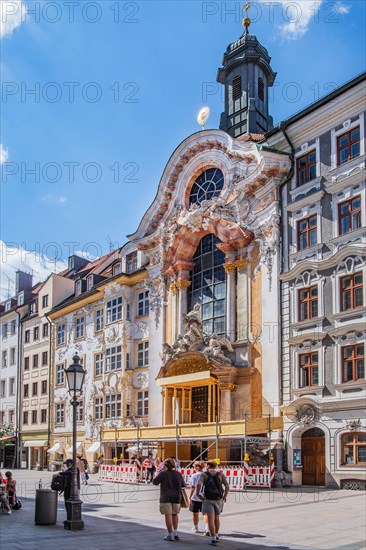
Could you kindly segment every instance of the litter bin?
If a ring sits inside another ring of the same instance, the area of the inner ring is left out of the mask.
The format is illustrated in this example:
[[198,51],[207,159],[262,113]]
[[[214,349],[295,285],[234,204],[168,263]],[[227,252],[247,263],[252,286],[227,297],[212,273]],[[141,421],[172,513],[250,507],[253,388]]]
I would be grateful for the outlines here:
[[58,492],[50,489],[36,489],[35,514],[35,525],[46,525],[55,524],[57,521],[57,512],[58,496]]

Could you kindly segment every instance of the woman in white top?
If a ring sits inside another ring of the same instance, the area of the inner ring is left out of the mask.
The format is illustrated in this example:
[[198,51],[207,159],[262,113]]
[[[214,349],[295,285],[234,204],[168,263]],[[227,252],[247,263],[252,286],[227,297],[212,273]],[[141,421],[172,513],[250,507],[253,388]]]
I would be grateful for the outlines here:
[[[202,499],[200,499],[196,496],[195,492],[197,484],[200,479],[205,467],[204,462],[197,461],[192,465],[196,471],[191,477],[190,484],[191,488],[189,498],[189,509],[193,514],[193,524],[192,531],[198,534],[199,530],[199,514],[202,509]],[[207,517],[205,514],[204,519],[205,529],[205,533],[209,533],[208,528]]]

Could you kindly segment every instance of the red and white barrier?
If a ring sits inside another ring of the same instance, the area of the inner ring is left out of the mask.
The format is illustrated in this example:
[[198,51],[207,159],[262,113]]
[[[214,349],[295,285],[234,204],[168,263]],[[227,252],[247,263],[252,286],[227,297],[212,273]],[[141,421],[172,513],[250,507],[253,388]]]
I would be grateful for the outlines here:
[[[274,463],[272,460],[269,467],[251,467],[246,461],[243,468],[232,468],[220,469],[224,474],[229,484],[230,490],[242,490],[246,487],[270,487],[273,480],[275,471]],[[146,471],[140,461],[136,461],[134,465],[129,466],[101,465],[99,469],[99,480],[121,483],[137,483],[144,480]],[[192,468],[184,468],[179,470],[182,475],[187,487],[189,487],[192,474],[197,472]]]

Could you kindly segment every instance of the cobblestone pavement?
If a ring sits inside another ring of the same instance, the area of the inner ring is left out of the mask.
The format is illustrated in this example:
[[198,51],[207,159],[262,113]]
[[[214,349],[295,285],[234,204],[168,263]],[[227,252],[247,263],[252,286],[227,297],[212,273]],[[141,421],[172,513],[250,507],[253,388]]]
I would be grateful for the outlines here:
[[[41,477],[44,486],[50,483],[51,472],[13,471],[18,484],[18,495],[22,498],[23,508],[19,511],[14,511],[12,515],[0,514],[0,549],[48,550],[55,546],[60,550],[76,545],[79,550],[110,549],[117,546],[127,550],[159,550],[173,544],[162,540],[166,533],[163,527],[163,520],[158,511],[158,491],[155,487],[143,485],[135,486],[98,482],[97,476],[91,476],[89,485],[82,488],[83,512],[85,527],[84,532],[69,532],[62,527],[65,514],[63,499],[59,499],[57,524],[52,526],[38,526],[34,524],[35,491]],[[364,534],[364,520],[365,498],[363,492],[343,491],[328,491],[308,488],[300,489],[265,491],[250,491],[246,493],[230,493],[222,519],[221,539],[218,547],[230,550],[261,550],[273,548],[288,550],[359,550],[365,549]],[[182,540],[176,543],[181,550],[209,548],[208,538],[190,533],[191,515],[189,511],[181,510],[179,532]]]

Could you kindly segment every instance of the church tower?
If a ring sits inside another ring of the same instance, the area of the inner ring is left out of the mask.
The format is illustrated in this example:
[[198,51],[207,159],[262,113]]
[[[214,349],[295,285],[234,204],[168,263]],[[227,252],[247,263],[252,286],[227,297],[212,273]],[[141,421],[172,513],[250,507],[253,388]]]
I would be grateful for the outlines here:
[[[273,86],[276,75],[270,65],[271,59],[267,51],[254,35],[249,33],[250,20],[247,13],[243,21],[244,33],[237,41],[229,45],[223,57],[222,66],[218,71],[217,81],[225,86],[225,111],[221,114],[220,128],[235,138],[247,133],[256,134],[263,134],[273,126],[273,120],[269,113],[268,88]],[[249,10],[249,3],[243,8]]]

